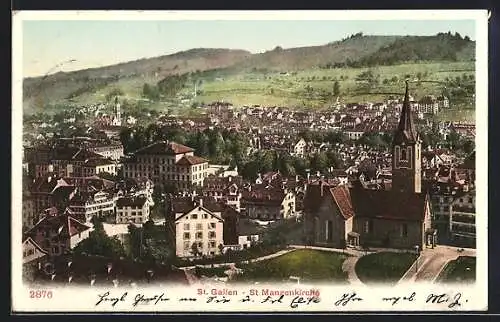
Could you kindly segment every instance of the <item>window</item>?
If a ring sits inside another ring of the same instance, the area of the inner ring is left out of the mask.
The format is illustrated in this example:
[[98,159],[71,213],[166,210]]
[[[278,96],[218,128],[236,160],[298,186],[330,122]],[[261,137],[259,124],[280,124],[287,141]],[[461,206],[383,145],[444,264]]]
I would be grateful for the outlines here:
[[251,241],[251,236],[247,236],[247,241]]
[[333,222],[331,220],[327,220],[326,223],[326,234],[325,234],[327,242],[328,241],[332,241],[333,239]]
[[197,214],[193,214],[191,217],[191,219],[198,219],[198,218]]
[[407,224],[402,224],[401,227],[401,237],[407,237],[408,235],[408,228]]
[[216,232],[214,231],[209,231],[208,235],[210,239],[211,238],[216,238]]
[[203,224],[200,223],[196,224],[196,230],[202,230],[203,228],[202,229],[202,225]]
[[203,243],[202,242],[198,242],[198,248],[203,248]]
[[208,218],[208,214],[203,214],[202,218],[203,216],[203,219],[207,219]]
[[371,220],[367,220],[369,221],[365,221],[364,226],[364,231],[365,233],[369,233],[373,232],[373,221]]
[[59,247],[58,246],[54,246],[52,249],[53,254],[54,253],[58,253],[59,251]]
[[185,223],[184,226],[184,230],[190,230],[190,226],[189,223]]
[[215,248],[216,246],[216,242],[214,240],[210,240],[212,241],[209,241],[209,247],[211,248]]
[[189,240],[190,238],[190,233],[189,232],[185,232],[184,235],[184,240]]
[[405,161],[407,160],[407,150],[405,148],[401,148],[400,156],[400,160]]
[[471,197],[468,198],[468,203],[472,204],[473,202],[473,198]]
[[212,222],[208,224],[208,228],[211,229],[215,229],[216,227],[216,223]]
[[203,232],[197,232],[196,235],[196,239],[203,239]]
[[185,242],[184,243],[184,250],[189,250],[191,248],[190,243],[189,241]]

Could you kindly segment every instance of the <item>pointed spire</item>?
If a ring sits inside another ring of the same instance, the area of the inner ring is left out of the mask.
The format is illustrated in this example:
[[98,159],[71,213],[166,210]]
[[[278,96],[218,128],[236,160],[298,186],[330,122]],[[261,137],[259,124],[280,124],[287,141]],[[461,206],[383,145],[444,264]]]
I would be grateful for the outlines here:
[[395,143],[399,143],[403,140],[407,142],[415,142],[417,139],[417,133],[413,122],[412,115],[411,107],[409,97],[409,80],[405,80],[406,86],[405,95],[402,108],[399,124],[396,132],[395,139]]

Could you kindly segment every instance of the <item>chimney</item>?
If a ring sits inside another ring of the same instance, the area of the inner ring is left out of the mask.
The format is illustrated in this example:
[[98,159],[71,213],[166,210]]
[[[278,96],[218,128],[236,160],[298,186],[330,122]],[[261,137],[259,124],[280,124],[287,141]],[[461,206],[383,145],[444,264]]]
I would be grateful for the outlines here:
[[49,166],[48,164],[48,171],[49,173],[53,173],[54,171],[54,167],[51,163]]
[[295,177],[295,181],[298,182],[299,182],[299,175],[296,175]]
[[203,198],[200,198],[199,201],[199,206],[198,204],[199,207],[203,207]]
[[50,183],[52,179],[52,177],[50,174],[47,179],[47,182]]

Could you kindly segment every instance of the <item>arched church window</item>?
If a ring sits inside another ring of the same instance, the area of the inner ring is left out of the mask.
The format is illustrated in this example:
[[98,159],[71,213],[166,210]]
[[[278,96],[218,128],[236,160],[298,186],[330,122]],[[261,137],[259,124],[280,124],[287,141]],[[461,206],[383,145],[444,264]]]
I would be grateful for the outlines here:
[[407,150],[406,148],[401,148],[400,156],[400,160],[406,161],[408,159]]

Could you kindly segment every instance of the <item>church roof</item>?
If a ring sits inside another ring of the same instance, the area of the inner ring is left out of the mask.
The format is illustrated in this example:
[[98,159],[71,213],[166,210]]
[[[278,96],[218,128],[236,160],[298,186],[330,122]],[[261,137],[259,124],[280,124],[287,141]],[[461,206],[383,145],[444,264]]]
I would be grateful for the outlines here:
[[376,190],[366,189],[359,187],[353,187],[350,191],[352,206],[353,211],[357,217],[362,217],[378,219],[398,220],[419,221],[424,221],[425,215],[427,196],[425,193],[407,193],[390,190]]
[[412,115],[411,107],[409,97],[408,80],[406,83],[406,90],[403,105],[399,122],[398,126],[396,130],[393,143],[398,144],[405,142],[406,143],[412,143],[417,141],[418,135],[415,129],[415,126],[413,122]]

